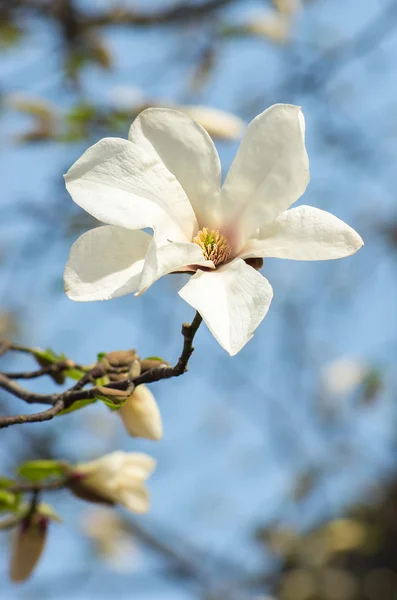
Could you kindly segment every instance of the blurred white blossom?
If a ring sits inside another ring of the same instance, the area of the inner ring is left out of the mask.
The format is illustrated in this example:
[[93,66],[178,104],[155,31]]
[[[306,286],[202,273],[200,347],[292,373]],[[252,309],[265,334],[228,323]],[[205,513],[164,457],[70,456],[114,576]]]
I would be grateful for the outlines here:
[[138,549],[131,536],[126,530],[124,522],[115,511],[97,506],[84,513],[82,521],[82,528],[84,532],[92,541],[97,552],[110,567],[119,572],[130,572],[136,570],[138,553]]
[[[248,127],[225,181],[221,188],[221,164],[215,147],[206,130],[182,112],[169,109],[147,109],[140,114],[130,128],[129,139],[105,138],[87,150],[65,175],[66,186],[74,201],[97,219],[109,224],[84,233],[73,245],[64,274],[65,290],[70,298],[81,301],[109,299],[133,292],[141,294],[163,275],[178,271],[190,271],[193,275],[178,294],[200,313],[215,338],[232,356],[240,351],[249,340],[269,309],[273,294],[272,285],[247,262],[255,261],[258,268],[264,256],[300,260],[320,260],[342,258],[356,252],[363,244],[359,235],[350,227],[329,213],[307,205],[287,210],[304,192],[309,180],[309,163],[305,146],[305,121],[299,106],[280,104],[271,107],[255,118]],[[143,228],[152,228],[154,236],[145,232]]]
[[330,395],[338,396],[348,394],[354,391],[355,388],[364,382],[370,371],[369,367],[360,359],[353,357],[345,356],[347,357],[341,357],[329,363],[323,368],[322,379],[325,391]]
[[202,105],[176,105],[174,108],[186,114],[201,125],[212,137],[227,140],[232,140],[240,138],[243,134],[246,127],[244,121],[232,113],[211,107]]
[[155,468],[155,459],[143,453],[132,453],[117,451],[92,461],[76,465],[71,472],[72,477],[70,487],[77,495],[88,500],[107,502],[111,504],[121,504],[133,512],[142,513],[147,512],[149,508],[149,493],[144,483]]

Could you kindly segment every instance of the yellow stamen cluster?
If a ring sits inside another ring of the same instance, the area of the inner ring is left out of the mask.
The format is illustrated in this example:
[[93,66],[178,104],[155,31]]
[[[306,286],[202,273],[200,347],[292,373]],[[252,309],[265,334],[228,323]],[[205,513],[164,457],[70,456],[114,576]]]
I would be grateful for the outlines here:
[[205,227],[193,238],[193,242],[199,245],[202,250],[205,259],[210,260],[214,263],[215,266],[219,265],[227,261],[231,253],[231,248],[226,237],[217,230],[211,229]]

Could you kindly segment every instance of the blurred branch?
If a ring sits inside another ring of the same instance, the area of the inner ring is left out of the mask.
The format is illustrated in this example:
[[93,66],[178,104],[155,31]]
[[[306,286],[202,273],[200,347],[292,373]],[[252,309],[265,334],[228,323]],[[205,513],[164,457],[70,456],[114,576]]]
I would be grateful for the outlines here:
[[397,24],[397,3],[393,0],[381,9],[377,16],[371,20],[369,24],[358,32],[356,35],[323,54],[320,58],[314,61],[310,66],[307,73],[301,80],[301,85],[303,90],[307,89],[311,91],[320,89],[327,81],[332,76],[340,69],[346,66],[355,59],[359,58],[368,53],[378,46],[380,42],[396,28]]
[[145,12],[126,10],[122,7],[112,9],[101,15],[86,15],[81,13],[72,0],[58,0],[54,2],[44,3],[39,0],[15,0],[12,7],[0,5],[0,11],[9,14],[12,10],[21,9],[29,10],[54,19],[62,23],[64,32],[73,35],[76,29],[82,30],[90,28],[116,24],[122,24],[134,26],[147,26],[173,24],[195,19],[205,18],[214,12],[237,0],[209,0],[196,4],[185,2],[157,11]]
[[63,371],[72,368],[81,368],[81,366],[77,366],[73,361],[66,360],[55,364],[51,364],[42,368],[38,370],[27,372],[12,372],[8,373],[4,372],[1,374],[9,379],[32,379],[40,377],[44,375],[52,375]]
[[173,7],[167,8],[161,11],[150,13],[143,13],[120,10],[113,10],[100,17],[86,17],[84,21],[84,25],[91,27],[120,23],[137,26],[143,26],[173,24],[192,19],[203,18],[235,1],[236,0],[211,0],[198,4],[192,4],[185,2]]
[[[39,413],[27,414],[23,414],[14,416],[0,417],[0,428],[4,428],[12,425],[28,423],[41,422],[47,421],[52,419],[63,410],[65,409],[65,401],[60,398],[55,403],[52,407],[46,410]],[[0,386],[1,384],[1,375],[0,377]],[[29,402],[31,400],[26,400]]]
[[[109,364],[109,361],[100,361],[84,374],[76,384],[62,393],[44,394],[33,393],[12,380],[17,377],[27,379],[32,376],[32,372],[8,374],[0,373],[0,388],[30,404],[35,403],[48,404],[52,407],[40,413],[0,417],[0,429],[15,424],[49,421],[62,411],[70,407],[79,400],[92,400],[109,392],[109,396],[117,399],[117,391],[131,394],[136,386],[144,383],[148,383],[179,376],[186,372],[189,359],[194,350],[193,341],[196,333],[202,321],[202,317],[197,312],[191,324],[184,323],[182,327],[182,333],[184,340],[182,352],[175,366],[171,367],[164,366],[164,363],[135,376],[131,376],[132,359],[130,365],[118,368]],[[64,370],[68,370],[76,363],[66,360],[53,364],[54,368],[50,371],[46,368],[41,369],[40,375],[33,371],[34,376],[63,374]],[[87,390],[81,389],[88,383],[98,383],[98,380],[110,374],[117,374],[122,376],[122,380],[102,385],[96,385]],[[22,348],[2,341],[1,344],[9,350]],[[30,350],[22,347],[24,352]]]

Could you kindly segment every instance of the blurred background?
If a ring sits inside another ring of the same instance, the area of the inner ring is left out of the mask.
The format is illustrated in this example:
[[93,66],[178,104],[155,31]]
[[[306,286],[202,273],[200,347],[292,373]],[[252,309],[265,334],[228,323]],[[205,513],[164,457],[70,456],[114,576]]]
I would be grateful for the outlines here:
[[[62,492],[45,495],[65,520],[52,526],[47,549],[31,581],[18,587],[7,583],[9,546],[6,532],[0,538],[0,599],[66,598],[208,600],[395,600],[397,596],[397,461],[396,448],[397,262],[397,88],[396,83],[397,3],[392,0],[37,0],[0,1],[0,117],[1,132],[0,184],[0,336],[58,352],[87,365],[101,352],[134,347],[142,357],[157,354],[172,362],[180,355],[180,323],[193,317],[192,310],[177,295],[186,275],[160,279],[142,298],[125,297],[102,303],[75,303],[63,296],[62,273],[72,241],[96,223],[73,204],[63,187],[62,175],[87,147],[106,135],[127,136],[129,124],[144,106],[178,106],[199,120],[215,139],[226,173],[248,121],[274,102],[301,104],[307,121],[307,144],[311,165],[311,182],[302,202],[333,212],[360,232],[366,245],[355,257],[321,264],[266,259],[263,270],[276,292],[270,312],[250,343],[234,359],[225,353],[203,325],[198,334],[188,375],[151,386],[163,414],[165,436],[160,443],[128,438],[117,414],[97,405],[43,424],[20,426],[1,431],[0,473],[11,474],[22,460],[53,457],[82,462],[118,448],[143,451],[157,457],[159,467],[150,482],[153,510],[141,517],[88,505]],[[25,404],[0,392],[1,414],[30,410]],[[3,370],[34,368],[28,358],[2,359]],[[51,379],[32,381],[32,390],[48,392],[55,387]]]

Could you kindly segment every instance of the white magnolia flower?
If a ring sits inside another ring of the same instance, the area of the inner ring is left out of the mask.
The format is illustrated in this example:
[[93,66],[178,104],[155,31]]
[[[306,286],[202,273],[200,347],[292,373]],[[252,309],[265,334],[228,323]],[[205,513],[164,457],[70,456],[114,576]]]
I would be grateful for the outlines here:
[[149,505],[149,493],[144,483],[155,468],[155,459],[143,453],[132,453],[117,451],[92,461],[77,465],[73,468],[71,489],[80,496],[89,499],[92,492],[92,499],[123,505],[133,512],[143,513],[148,511]]
[[120,416],[128,433],[133,436],[156,440],[161,439],[163,434],[161,415],[154,396],[148,387],[142,384],[135,389],[132,395],[128,397],[117,412]]
[[[140,114],[130,128],[129,139],[105,138],[87,150],[65,175],[67,188],[75,202],[96,218],[108,224],[85,233],[73,245],[65,271],[65,291],[71,299],[82,301],[109,299],[133,292],[139,295],[163,275],[180,270],[192,272],[192,277],[178,294],[198,311],[217,340],[232,355],[236,354],[249,340],[269,309],[273,294],[270,283],[245,261],[252,258],[274,257],[301,260],[320,260],[341,258],[356,252],[363,243],[359,235],[346,224],[327,212],[306,205],[287,210],[304,192],[309,180],[309,167],[304,138],[305,128],[303,114],[298,106],[280,104],[270,107],[250,123],[222,188],[220,160],[211,138],[203,128],[184,114],[170,109],[147,109]],[[152,228],[154,235],[143,232],[142,228]]]

